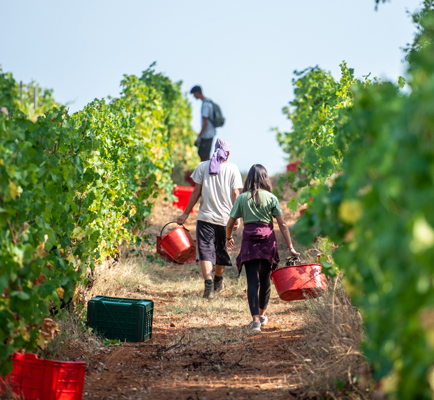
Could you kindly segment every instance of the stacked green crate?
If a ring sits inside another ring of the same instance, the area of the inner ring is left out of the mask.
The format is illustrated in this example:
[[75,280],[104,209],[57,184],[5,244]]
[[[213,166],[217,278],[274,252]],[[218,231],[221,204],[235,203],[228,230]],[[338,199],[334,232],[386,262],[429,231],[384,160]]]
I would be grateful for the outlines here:
[[88,304],[87,321],[88,326],[92,328],[106,338],[111,339],[117,339],[121,341],[136,342],[144,342],[149,340],[152,335],[153,309],[153,300],[116,298],[103,296],[97,296],[90,300]]

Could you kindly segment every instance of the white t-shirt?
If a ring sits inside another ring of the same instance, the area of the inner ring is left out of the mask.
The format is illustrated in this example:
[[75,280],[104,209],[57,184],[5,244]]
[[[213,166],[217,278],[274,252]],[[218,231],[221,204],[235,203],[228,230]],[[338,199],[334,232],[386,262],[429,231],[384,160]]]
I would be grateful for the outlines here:
[[242,178],[238,168],[235,164],[229,162],[225,162],[220,165],[220,172],[216,175],[209,175],[209,167],[210,161],[205,161],[200,163],[191,176],[195,183],[203,185],[201,194],[199,211],[197,219],[198,220],[218,225],[225,226],[229,219],[232,206],[232,189],[242,189],[243,185]]
[[204,139],[209,139],[213,138],[216,134],[216,129],[211,121],[213,117],[213,106],[211,102],[205,100],[202,104],[201,112],[201,116],[207,118],[208,120],[207,126],[205,131],[202,137]]

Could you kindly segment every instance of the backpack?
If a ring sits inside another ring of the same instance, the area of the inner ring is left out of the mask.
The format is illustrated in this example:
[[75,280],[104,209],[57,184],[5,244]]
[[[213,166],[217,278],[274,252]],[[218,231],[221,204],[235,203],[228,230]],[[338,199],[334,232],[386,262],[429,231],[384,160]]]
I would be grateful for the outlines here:
[[211,120],[211,121],[215,128],[221,127],[224,125],[225,121],[225,119],[223,115],[220,107],[215,103],[209,99],[206,99],[206,101],[209,101],[213,106],[213,117]]

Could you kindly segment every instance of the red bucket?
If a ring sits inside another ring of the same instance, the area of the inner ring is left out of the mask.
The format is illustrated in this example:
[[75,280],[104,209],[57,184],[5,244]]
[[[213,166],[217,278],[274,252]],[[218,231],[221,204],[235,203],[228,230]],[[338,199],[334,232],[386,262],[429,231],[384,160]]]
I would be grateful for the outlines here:
[[325,275],[321,273],[321,266],[317,264],[300,264],[296,265],[292,265],[281,268],[278,269],[271,274],[271,278],[281,299],[286,301],[301,300],[308,298],[320,297],[326,288]]
[[167,235],[163,237],[163,231],[166,226],[172,223],[176,223],[176,221],[173,221],[166,224],[162,229],[160,235],[163,239],[161,240],[160,245],[161,249],[165,251],[174,261],[179,263],[183,263],[192,258],[196,256],[196,246],[188,230],[184,226],[177,228],[171,232]]
[[287,172],[297,172],[298,168],[298,165],[301,164],[301,161],[297,161],[295,162],[289,163],[286,168]]
[[[194,188],[195,187],[179,186],[175,186],[174,190],[174,194],[178,199],[178,201],[173,202],[173,205],[180,209],[185,210],[187,206],[192,192],[193,192]],[[191,213],[194,212],[192,208]]]
[[[170,262],[176,262],[173,258],[169,256],[169,254],[161,248],[161,241],[168,235],[157,235],[156,250],[156,251],[160,256],[161,258]],[[189,258],[189,259],[184,262],[188,263],[195,263],[196,261],[196,253]],[[196,239],[193,239],[195,246],[196,248]]]

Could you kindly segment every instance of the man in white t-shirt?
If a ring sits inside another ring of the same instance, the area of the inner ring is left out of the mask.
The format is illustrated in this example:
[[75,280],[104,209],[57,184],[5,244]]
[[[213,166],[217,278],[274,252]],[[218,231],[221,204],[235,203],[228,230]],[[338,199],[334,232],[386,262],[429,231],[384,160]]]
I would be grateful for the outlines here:
[[[222,139],[217,139],[214,153],[210,161],[201,162],[191,176],[195,183],[195,187],[190,197],[189,202],[183,214],[176,220],[180,226],[185,222],[194,206],[200,198],[200,205],[197,219],[196,234],[198,255],[205,283],[204,298],[214,298],[214,292],[219,292],[225,290],[225,284],[223,280],[223,273],[226,266],[233,266],[226,248],[226,232],[225,228],[230,216],[231,209],[243,186],[242,178],[237,166],[227,161],[230,151],[230,143]],[[213,283],[212,276],[213,263],[215,267],[215,275]],[[239,226],[238,220],[235,227]]]
[[216,134],[216,129],[213,124],[214,112],[214,107],[212,102],[203,95],[202,90],[200,86],[194,86],[191,90],[191,94],[197,99],[203,100],[202,101],[201,115],[202,119],[202,127],[195,144],[199,145],[198,146],[198,153],[200,158],[202,162],[210,159],[210,155],[213,139]]

